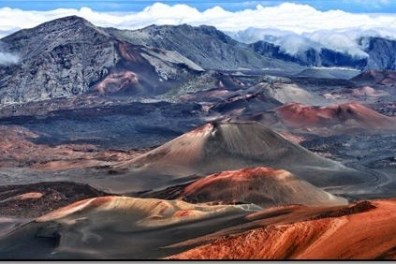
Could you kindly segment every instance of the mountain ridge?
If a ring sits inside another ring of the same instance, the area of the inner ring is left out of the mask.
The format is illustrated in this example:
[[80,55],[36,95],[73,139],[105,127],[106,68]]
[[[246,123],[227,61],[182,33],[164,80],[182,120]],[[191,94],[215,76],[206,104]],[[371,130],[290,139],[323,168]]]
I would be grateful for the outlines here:
[[269,69],[300,71],[301,66],[263,57],[246,48],[245,44],[239,43],[213,27],[208,26],[194,27],[186,25],[176,26],[153,26],[134,31],[124,31],[108,28],[101,28],[77,16],[69,16],[44,23],[34,28],[21,30],[1,39],[12,53],[20,55],[20,63],[7,66],[0,66],[0,103],[21,103],[73,96],[89,93],[123,92],[135,96],[152,96],[167,92],[169,88],[173,88],[186,82],[201,72],[214,68],[218,70],[252,69],[257,70]]

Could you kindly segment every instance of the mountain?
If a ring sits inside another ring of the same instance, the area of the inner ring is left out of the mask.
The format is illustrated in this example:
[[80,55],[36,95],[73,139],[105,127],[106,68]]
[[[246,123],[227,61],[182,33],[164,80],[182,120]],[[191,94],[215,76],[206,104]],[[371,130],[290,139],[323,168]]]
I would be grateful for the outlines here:
[[1,40],[13,54],[18,54],[21,63],[0,67],[0,99],[2,103],[38,101],[47,99],[63,97],[71,97],[86,93],[106,94],[123,93],[135,95],[147,95],[160,94],[204,70],[200,67],[175,51],[144,47],[127,43],[115,38],[102,29],[95,26],[80,17],[70,16],[45,23],[33,28],[19,31]]
[[255,168],[249,168],[232,171],[226,171],[207,176],[188,185],[183,189],[178,197],[186,201],[194,203],[211,202],[216,202],[222,204],[227,204],[239,202],[246,203],[253,203],[264,208],[275,206],[290,204],[301,204],[313,206],[328,205],[340,205],[347,204],[347,200],[342,198],[336,197],[316,187],[285,170],[277,170],[266,167],[259,167]]
[[214,105],[210,109],[211,113],[219,113],[223,115],[232,116],[243,116],[250,115],[253,113],[261,112],[269,110],[281,105],[281,103],[272,97],[260,91],[256,91],[245,94],[239,94],[228,98]]
[[[367,58],[355,57],[347,53],[324,48],[318,49],[310,48],[295,55],[288,54],[278,45],[263,41],[259,41],[250,45],[239,42],[213,27],[204,25],[197,27],[187,25],[169,26],[158,26],[154,25],[138,30],[120,30],[113,28],[100,28],[77,16],[70,16],[47,22],[31,29],[24,29],[1,39],[2,45],[7,47],[7,51],[18,57],[18,63],[4,65],[0,66],[0,103],[21,103],[58,98],[67,98],[86,94],[109,95],[129,95],[137,97],[151,97],[167,93],[172,89],[173,93],[193,80],[199,83],[203,72],[210,70],[221,71],[250,71],[267,72],[286,75],[314,76],[317,71],[311,72],[304,71],[305,67],[347,67],[359,69],[396,69],[393,51],[396,46],[395,41],[381,38],[368,37],[359,39],[364,52],[368,54]],[[348,78],[349,74],[321,72],[323,78]]]
[[294,72],[301,72],[301,66],[262,56],[249,49],[246,44],[239,43],[213,27],[206,26],[194,27],[185,25],[175,26],[150,26],[140,30],[131,31],[108,28],[100,28],[77,16],[70,16],[47,22],[31,29],[24,29],[0,40],[10,53],[19,55],[19,63],[0,66],[0,103],[20,103],[65,97],[71,97],[83,94],[126,94],[136,96],[153,96],[166,93],[172,88],[177,90],[178,86],[187,83],[193,78],[199,77],[201,73],[208,69],[221,70],[248,70]]
[[118,38],[136,45],[142,45],[176,51],[199,65],[204,69],[225,70],[267,69],[268,70],[280,69],[287,70],[296,70],[300,67],[293,63],[288,64],[277,59],[260,55],[249,49],[247,44],[240,43],[214,27],[206,25],[195,27],[184,24],[176,26],[160,26],[154,25],[141,29],[133,31],[128,30],[106,29],[108,33]]
[[[308,182],[320,187],[327,186],[338,186],[373,181],[372,176],[345,167],[340,163],[319,156],[285,139],[272,130],[257,122],[242,122],[224,121],[222,122],[212,122],[184,134],[159,147],[129,161],[121,162],[118,168],[126,171],[120,178],[112,177],[114,185],[116,180],[136,182],[131,188],[140,184],[137,180],[149,182],[156,187],[165,187],[165,183],[171,179],[181,178],[192,175],[205,175],[226,170],[234,170],[249,167],[266,166],[285,169],[301,177]],[[129,188],[123,185],[117,186],[118,190],[112,189],[112,191],[124,191]]]
[[22,30],[2,39],[2,42],[6,43],[11,51],[19,55],[21,63],[8,67],[0,67],[0,94],[1,102],[24,102],[76,95],[87,92],[94,82],[105,76],[120,58],[116,51],[115,42],[109,35],[97,28],[87,21],[81,18],[72,16],[60,19],[42,24],[35,28]]
[[396,129],[396,119],[393,117],[389,117],[381,114],[370,108],[358,103],[346,103],[337,105],[333,105],[321,107],[291,103],[277,108],[276,111],[281,120],[288,126],[293,127],[307,128],[320,127],[329,127],[333,126],[333,130],[340,129],[346,129],[357,128],[369,130],[392,130]]
[[257,53],[264,56],[281,60],[287,62],[291,62],[310,67],[347,67],[362,70],[396,70],[396,58],[394,52],[396,48],[396,40],[394,40],[378,37],[362,37],[357,40],[357,44],[361,47],[361,51],[367,54],[367,57],[355,56],[346,52],[334,50],[334,49],[323,47],[318,48],[313,46],[306,49],[295,54],[291,54],[285,51],[281,45],[262,40],[249,44],[249,47]]
[[301,65],[307,66],[322,67],[349,67],[358,69],[362,69],[366,67],[367,62],[367,58],[361,58],[350,55],[350,54],[337,51],[326,48],[317,49],[313,48],[309,48],[302,52],[292,55],[283,50],[281,46],[269,42],[263,41],[259,41],[248,45],[254,50],[254,51],[261,55],[286,61],[297,63]]

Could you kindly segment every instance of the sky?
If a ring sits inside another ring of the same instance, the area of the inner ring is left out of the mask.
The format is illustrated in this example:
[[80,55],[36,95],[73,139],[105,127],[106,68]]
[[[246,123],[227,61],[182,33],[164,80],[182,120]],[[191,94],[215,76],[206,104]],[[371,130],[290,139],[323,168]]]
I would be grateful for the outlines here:
[[[0,7],[5,7],[16,8],[26,10],[31,10],[46,11],[59,8],[70,8],[79,9],[83,7],[87,7],[96,11],[116,12],[123,11],[141,11],[146,7],[153,4],[158,1],[146,0],[104,0],[100,1],[90,0],[71,0],[67,1],[61,0],[35,0],[31,1],[21,0],[0,0]],[[396,13],[396,0],[291,0],[290,2],[300,4],[307,4],[321,11],[326,11],[336,9],[354,13]],[[276,6],[286,1],[279,0],[270,0],[260,1],[254,0],[250,1],[230,0],[225,1],[219,0],[186,0],[182,1],[178,0],[164,0],[160,2],[171,5],[178,4],[187,4],[202,11],[215,6],[219,6],[229,11],[239,11],[248,8],[254,8],[259,4],[265,6]]]
[[154,24],[161,25],[171,25],[188,24],[193,26],[206,25],[214,26],[241,42],[250,43],[260,40],[265,40],[278,45],[286,52],[293,55],[313,47],[319,49],[324,47],[348,53],[354,56],[363,57],[368,56],[364,51],[364,43],[358,43],[362,36],[376,36],[396,39],[396,0],[290,0],[286,1],[274,0],[257,1],[253,0],[240,1],[202,0],[165,0],[161,1],[143,0],[105,0],[100,2],[91,0],[73,0],[69,1],[53,0],[28,1],[22,0],[0,0],[0,60],[0,64],[15,63],[17,59],[14,54],[7,53],[7,47],[1,42],[1,38],[22,29],[34,27],[42,23],[59,18],[72,15],[83,17],[97,26],[134,30]]

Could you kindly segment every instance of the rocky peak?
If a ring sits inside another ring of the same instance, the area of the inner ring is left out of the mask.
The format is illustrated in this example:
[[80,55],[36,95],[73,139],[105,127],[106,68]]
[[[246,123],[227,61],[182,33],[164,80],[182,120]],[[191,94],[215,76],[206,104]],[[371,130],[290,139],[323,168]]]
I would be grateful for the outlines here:
[[10,52],[17,53],[22,59],[31,58],[44,52],[49,52],[58,46],[70,43],[92,42],[96,43],[108,41],[110,37],[106,32],[98,28],[83,18],[76,16],[69,16],[44,23],[34,28],[21,30],[0,40],[8,45]]
[[97,27],[84,19],[72,16],[48,22],[31,29],[23,30],[4,38],[4,42],[12,53],[17,54],[20,58],[19,63],[11,66],[0,66],[0,103],[7,103],[39,101],[56,98],[77,96],[88,92],[105,94],[122,92],[131,95],[149,96],[166,92],[169,87],[173,87],[191,77],[190,75],[202,70],[199,66],[175,51],[168,51],[163,47],[153,48],[135,44],[120,36],[113,34],[114,29],[105,29]]
[[42,33],[46,34],[50,33],[54,31],[60,31],[71,28],[72,29],[77,29],[83,27],[90,27],[96,29],[97,29],[94,25],[85,19],[81,17],[73,15],[74,16],[69,16],[57,19],[41,24],[33,29],[38,33]]
[[45,23],[33,28],[19,31],[2,39],[12,53],[17,55],[20,59],[18,64],[11,67],[0,67],[0,102],[18,102],[37,101],[80,94],[89,90],[89,86],[101,78],[101,73],[108,73],[108,69],[112,67],[119,59],[115,46],[115,41],[109,34],[93,25],[84,19],[76,16],[70,16]]

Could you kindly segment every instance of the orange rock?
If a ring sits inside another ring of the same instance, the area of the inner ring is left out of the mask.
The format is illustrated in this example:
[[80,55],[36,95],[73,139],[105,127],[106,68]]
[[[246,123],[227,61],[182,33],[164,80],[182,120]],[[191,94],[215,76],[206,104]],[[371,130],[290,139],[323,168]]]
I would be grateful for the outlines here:
[[[340,216],[324,216],[318,219],[293,222],[297,214],[293,213],[286,216],[292,223],[282,224],[275,224],[251,230],[241,234],[224,236],[204,245],[192,249],[171,257],[171,259],[396,259],[396,238],[395,234],[396,226],[396,199],[392,200],[380,200],[367,203],[363,206],[356,205],[361,212],[355,212],[342,210]],[[372,204],[371,208],[367,208],[367,204]]]

